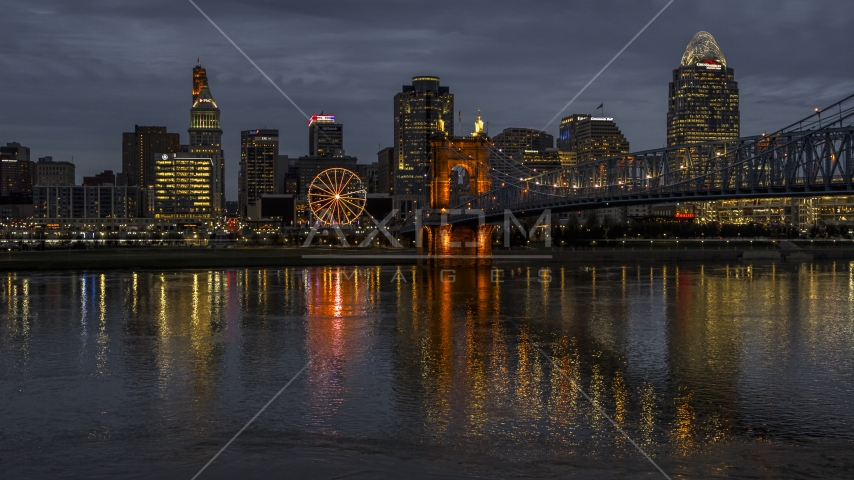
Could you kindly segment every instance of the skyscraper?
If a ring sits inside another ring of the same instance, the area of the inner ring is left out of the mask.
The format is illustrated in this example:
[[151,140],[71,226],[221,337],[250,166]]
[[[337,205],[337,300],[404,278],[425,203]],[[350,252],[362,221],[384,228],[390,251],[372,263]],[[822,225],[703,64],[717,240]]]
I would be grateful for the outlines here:
[[440,86],[440,78],[431,76],[413,77],[411,85],[404,85],[401,91],[394,96],[394,151],[397,163],[394,176],[394,185],[395,207],[400,209],[404,214],[418,208],[426,207],[428,195],[427,182],[428,169],[431,161],[429,139],[434,133],[443,132],[450,136],[454,136],[454,98],[447,87]]
[[30,161],[30,149],[16,142],[12,142],[0,147],[0,196],[4,197],[17,195],[32,196],[35,173],[34,163]]
[[167,133],[167,128],[159,126],[145,126],[135,125],[134,132],[126,132],[122,134],[122,172],[127,175],[127,184],[146,188],[153,188],[155,181],[155,156],[164,153],[177,153],[180,149],[180,135],[176,133]]
[[575,152],[578,147],[577,133],[579,121],[590,117],[590,114],[572,114],[562,118],[559,130],[559,135],[557,143],[558,149],[563,152]]
[[394,186],[394,173],[396,165],[396,158],[394,152],[394,147],[386,147],[378,152],[377,173],[377,191],[380,193],[394,194],[393,188]]
[[559,151],[575,153],[575,162],[580,163],[601,158],[621,155],[629,153],[629,143],[616,124],[613,117],[595,117],[588,114],[573,114],[562,118],[558,143]]
[[211,211],[214,216],[221,216],[225,210],[224,185],[224,154],[221,147],[221,140],[222,132],[220,122],[220,111],[210,92],[205,69],[199,63],[193,70],[193,105],[191,109],[191,125],[189,129],[189,156],[200,158],[207,158],[211,160],[212,169],[210,177],[211,185]]
[[732,139],[739,136],[740,120],[738,86],[734,79],[734,69],[727,67],[725,56],[710,33],[701,30],[691,39],[682,57],[680,67],[673,70],[673,80],[669,85],[669,97],[667,121],[667,146],[690,144],[709,141]]
[[323,157],[344,156],[343,141],[343,125],[335,122],[335,115],[326,115],[322,114],[314,115],[309,119],[309,152],[308,156]]
[[278,161],[279,141],[278,130],[273,129],[241,131],[241,150],[240,173],[238,184],[239,215],[246,217],[248,213],[248,207],[254,206],[262,194],[272,194],[277,193],[276,176],[276,165]]

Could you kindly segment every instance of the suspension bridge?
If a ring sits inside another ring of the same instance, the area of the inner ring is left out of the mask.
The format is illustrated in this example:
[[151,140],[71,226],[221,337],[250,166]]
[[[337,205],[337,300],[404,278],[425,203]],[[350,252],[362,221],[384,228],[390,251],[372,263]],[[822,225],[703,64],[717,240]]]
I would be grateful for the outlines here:
[[[402,228],[401,233],[414,232],[418,225],[471,223],[477,221],[500,222],[508,211],[515,215],[537,215],[548,209],[553,212],[666,202],[701,201],[748,198],[806,197],[854,194],[854,94],[772,133],[734,139],[650,150],[605,158],[544,172],[538,172],[514,161],[484,142],[490,154],[487,161],[451,139],[442,146],[450,151],[451,160],[437,166],[435,153],[431,174],[434,190],[448,188],[447,182],[439,184],[434,180],[448,176],[444,170],[460,165],[467,169],[470,177],[479,179],[472,187],[472,196],[459,205],[438,205],[432,200],[432,208],[410,216]],[[480,180],[487,175],[490,181]]]

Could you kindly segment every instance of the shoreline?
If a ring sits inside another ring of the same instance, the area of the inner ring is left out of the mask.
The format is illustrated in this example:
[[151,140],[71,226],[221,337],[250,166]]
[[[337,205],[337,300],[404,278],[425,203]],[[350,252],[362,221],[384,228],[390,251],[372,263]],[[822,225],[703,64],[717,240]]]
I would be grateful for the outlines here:
[[[153,269],[233,268],[363,265],[412,265],[425,264],[425,258],[419,259],[415,248],[395,249],[381,248],[359,249],[279,247],[257,247],[229,249],[151,247],[147,248],[108,248],[93,250],[14,251],[0,253],[0,271],[51,271],[74,270]],[[493,252],[491,263],[496,266],[541,264],[676,263],[719,262],[798,263],[827,260],[854,260],[854,248],[780,250],[710,249],[689,249],[634,249],[542,250],[498,250]]]

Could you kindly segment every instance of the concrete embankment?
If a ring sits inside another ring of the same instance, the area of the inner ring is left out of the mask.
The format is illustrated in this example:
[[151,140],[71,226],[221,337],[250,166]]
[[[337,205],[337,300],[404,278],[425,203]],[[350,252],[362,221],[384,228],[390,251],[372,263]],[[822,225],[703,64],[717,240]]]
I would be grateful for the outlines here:
[[[396,249],[286,248],[264,247],[225,249],[213,249],[193,247],[153,247],[86,250],[13,251],[0,253],[0,271],[152,269],[243,268],[356,265],[402,265],[419,263],[415,249]],[[639,249],[535,250],[496,250],[491,261],[495,265],[555,264],[618,263],[743,262],[769,262],[796,263],[827,260],[854,260],[854,248],[754,250],[730,249],[691,249]]]
[[[524,254],[538,257],[533,261],[538,264],[547,263],[649,263],[704,262],[737,262],[744,252],[740,250],[626,250],[619,249],[609,250],[598,250],[560,251],[525,251]],[[493,258],[493,264],[508,264],[531,263],[523,257],[523,251],[513,251],[513,256],[508,252],[495,252]],[[510,257],[505,260],[501,257]],[[551,255],[550,259],[544,257]]]
[[[840,248],[835,249],[769,250],[704,250],[700,249],[666,250],[653,249],[649,250],[624,250],[618,249],[608,250],[558,251],[517,251],[507,252],[495,252],[492,262],[498,264],[522,264],[531,262],[521,257],[526,254],[538,257],[534,260],[537,264],[544,263],[644,263],[715,262],[767,262],[796,263],[827,260],[854,260],[854,248]],[[542,257],[551,255],[551,259]]]
[[375,249],[286,248],[264,247],[225,249],[214,249],[194,247],[153,247],[149,248],[125,248],[86,250],[13,251],[0,253],[0,271],[59,270],[165,269],[222,268],[249,268],[330,265],[379,265],[416,263],[415,259],[400,258],[395,254],[401,250]]

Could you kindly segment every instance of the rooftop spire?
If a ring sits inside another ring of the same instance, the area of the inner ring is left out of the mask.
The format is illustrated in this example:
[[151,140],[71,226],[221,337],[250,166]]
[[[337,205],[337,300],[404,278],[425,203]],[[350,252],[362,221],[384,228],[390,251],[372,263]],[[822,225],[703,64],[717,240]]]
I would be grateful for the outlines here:
[[482,109],[478,108],[478,114],[477,119],[475,123],[475,132],[473,132],[472,136],[475,137],[479,136],[483,134],[484,126],[484,122],[482,121],[481,114],[481,110]]
[[720,48],[712,35],[705,31],[701,31],[695,34],[687,46],[681,61],[681,66],[691,66],[709,61],[719,64],[726,67],[726,60]]
[[206,71],[201,65],[200,59],[197,59],[197,66],[193,67],[193,87],[192,91],[194,99],[201,91],[202,87],[207,86],[207,82]]

